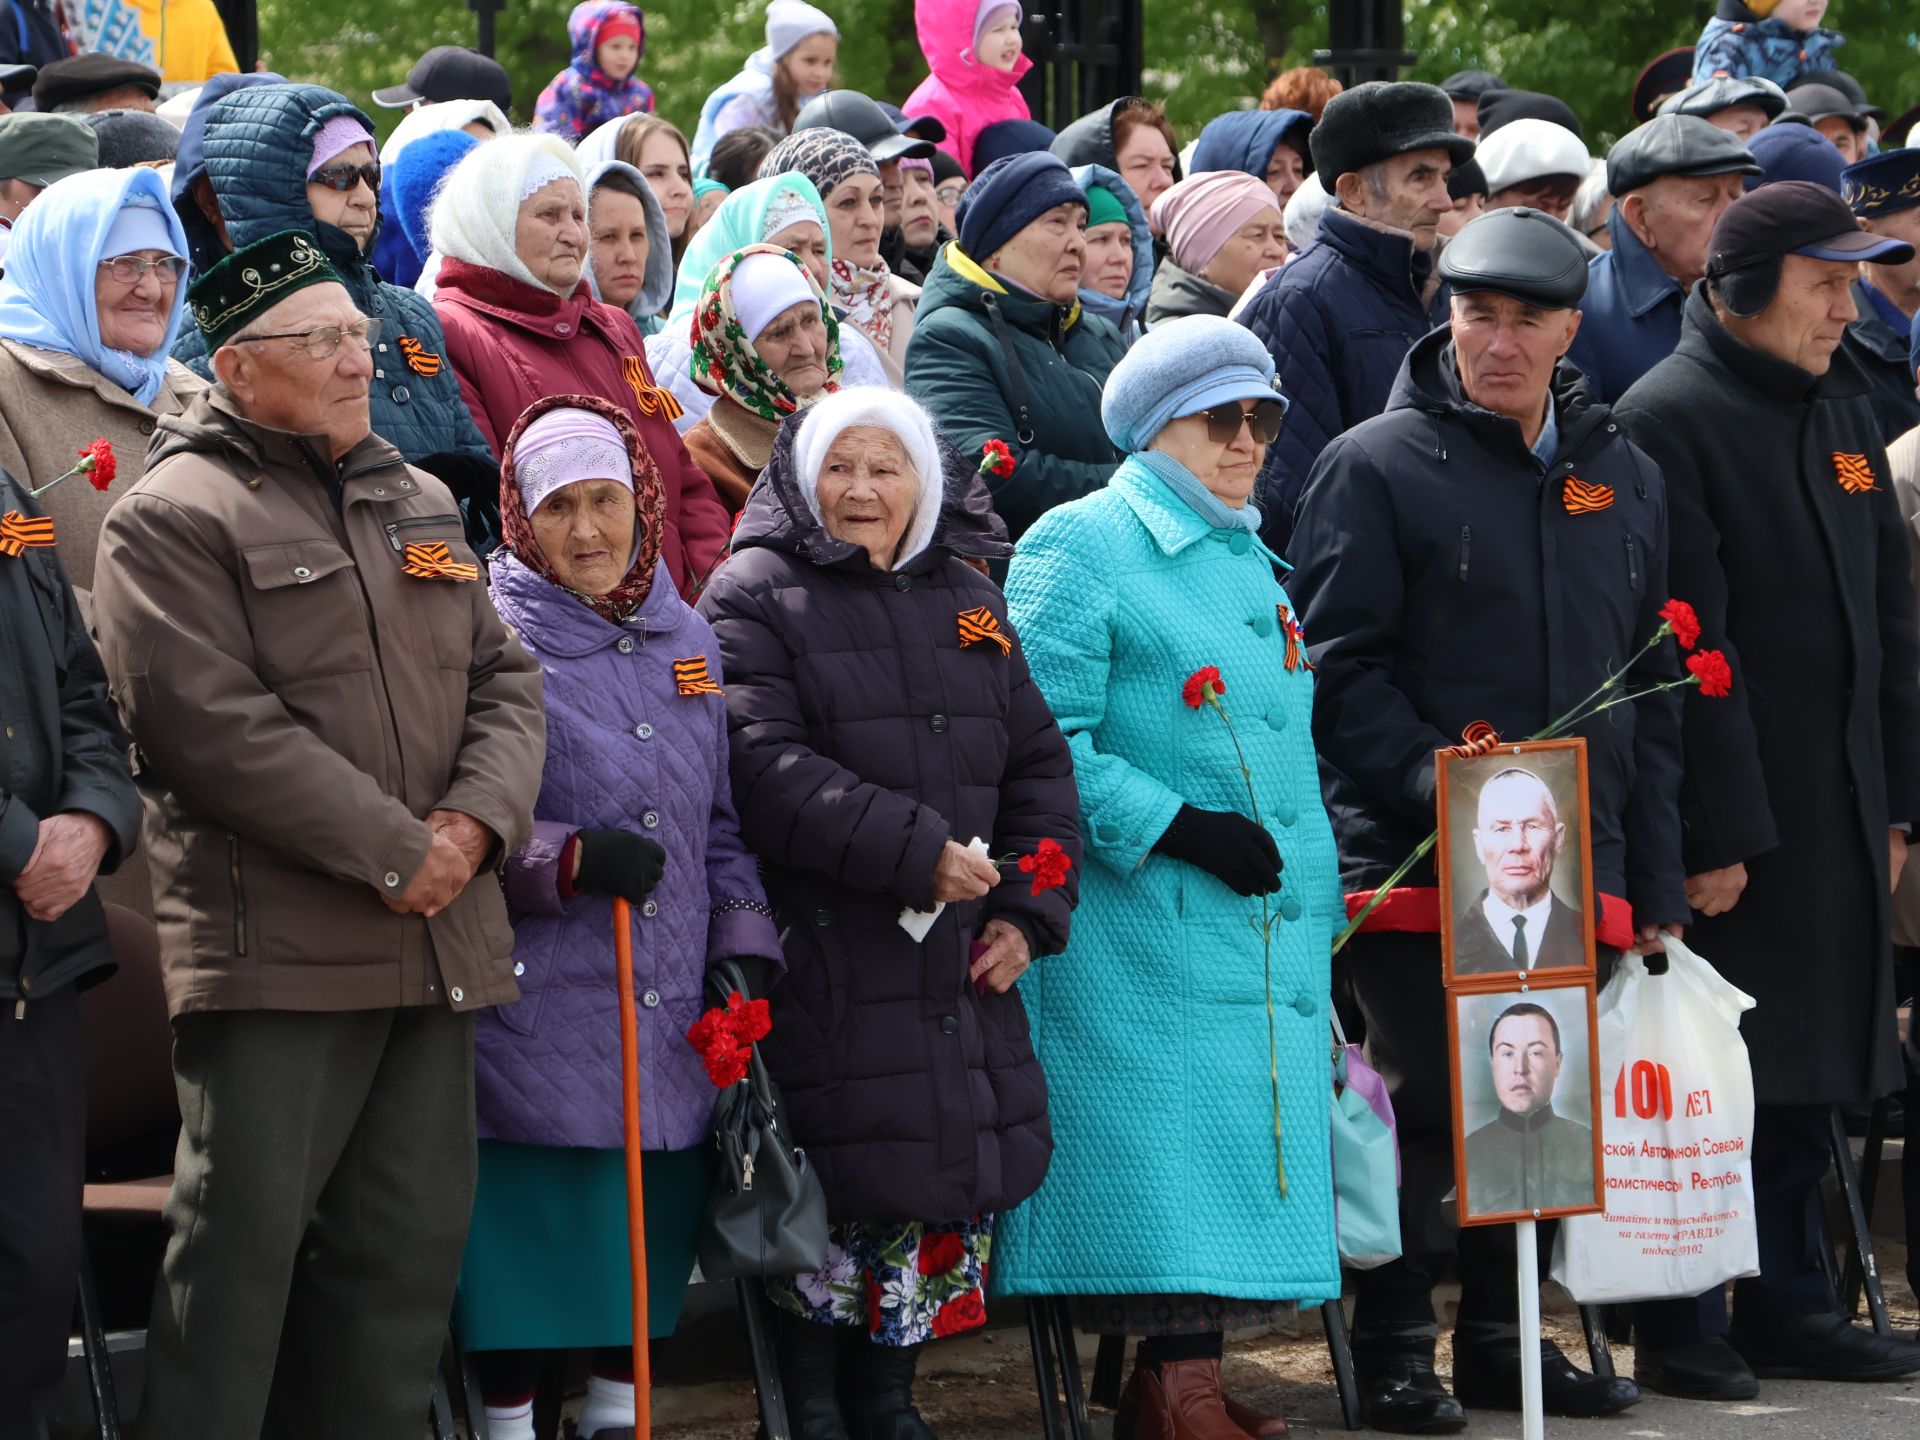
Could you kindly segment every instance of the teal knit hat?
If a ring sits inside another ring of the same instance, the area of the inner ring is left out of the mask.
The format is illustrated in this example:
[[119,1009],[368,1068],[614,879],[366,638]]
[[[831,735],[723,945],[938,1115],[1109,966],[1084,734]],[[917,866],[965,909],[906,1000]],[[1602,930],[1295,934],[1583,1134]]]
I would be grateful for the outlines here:
[[1090,183],[1086,188],[1089,211],[1087,223],[1088,228],[1111,223],[1130,223],[1126,210],[1120,199],[1104,186]]

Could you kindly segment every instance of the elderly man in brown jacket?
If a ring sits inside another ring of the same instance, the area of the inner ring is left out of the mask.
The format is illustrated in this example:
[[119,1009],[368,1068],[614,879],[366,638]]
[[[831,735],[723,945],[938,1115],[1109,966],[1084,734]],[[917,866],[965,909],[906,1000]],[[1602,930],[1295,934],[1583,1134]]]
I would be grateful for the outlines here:
[[361,315],[312,238],[290,231],[237,252],[196,282],[190,296],[220,383],[159,427],[146,475],[106,519],[95,569],[95,617],[116,700],[133,740],[175,1038],[174,1062],[183,1126],[167,1216],[171,1234],[151,1327],[143,1435],[149,1440],[417,1440],[457,1276],[474,1183],[473,1010],[517,998],[506,907],[492,869],[529,836],[545,741],[538,669],[493,613],[449,491],[368,430],[368,382],[382,355],[377,322]]

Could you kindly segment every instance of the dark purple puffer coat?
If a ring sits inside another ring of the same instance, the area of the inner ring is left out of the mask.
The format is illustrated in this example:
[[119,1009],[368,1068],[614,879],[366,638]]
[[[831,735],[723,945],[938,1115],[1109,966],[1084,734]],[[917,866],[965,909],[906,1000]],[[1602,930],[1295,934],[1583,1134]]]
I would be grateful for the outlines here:
[[[788,969],[771,996],[774,1028],[761,1049],[785,1095],[796,1136],[822,1174],[832,1219],[949,1222],[1015,1205],[1041,1184],[1052,1152],[1045,1083],[1018,993],[978,995],[968,976],[970,946],[988,919],[1005,918],[1026,933],[1037,964],[1066,947],[1081,850],[1070,752],[1018,648],[959,644],[959,613],[985,605],[1010,637],[1001,591],[960,557],[1002,559],[1011,551],[983,482],[949,449],[942,519],[929,548],[890,573],[871,568],[864,550],[832,539],[807,508],[793,470],[794,419],[779,435],[771,461],[743,510],[733,550],[698,604],[718,638],[726,671],[733,789],[747,845],[761,857]],[[1011,864],[985,900],[948,906],[921,944],[896,923],[902,907],[932,908],[932,872],[946,840],[987,839],[995,858],[1029,854],[1047,837],[1070,852],[1076,868],[1066,887],[1036,896]]]

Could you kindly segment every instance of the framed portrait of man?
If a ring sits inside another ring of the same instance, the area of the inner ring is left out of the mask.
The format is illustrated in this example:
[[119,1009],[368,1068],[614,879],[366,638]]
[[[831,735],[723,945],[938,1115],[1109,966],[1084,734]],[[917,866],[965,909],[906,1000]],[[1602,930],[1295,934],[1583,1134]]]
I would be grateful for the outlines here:
[[1447,984],[1479,977],[1513,977],[1547,972],[1594,973],[1594,918],[1590,903],[1591,850],[1585,740],[1571,739],[1498,745],[1487,753],[1464,758],[1442,750],[1437,763],[1440,915]]
[[1570,976],[1509,989],[1453,992],[1449,998],[1449,1030],[1454,1069],[1455,1141],[1458,1223],[1463,1226],[1599,1212],[1602,1208],[1595,999],[1592,979]]

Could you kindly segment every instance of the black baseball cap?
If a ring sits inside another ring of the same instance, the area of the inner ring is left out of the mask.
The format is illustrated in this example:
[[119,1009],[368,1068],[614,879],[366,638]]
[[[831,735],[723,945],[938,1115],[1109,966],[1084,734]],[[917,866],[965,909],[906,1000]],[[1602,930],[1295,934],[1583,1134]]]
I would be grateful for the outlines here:
[[420,101],[485,100],[494,103],[504,114],[511,109],[511,81],[500,63],[470,48],[449,45],[431,48],[411,67],[405,84],[373,91],[373,101],[382,108],[404,109]]
[[865,147],[876,165],[906,159],[930,159],[936,148],[931,141],[904,135],[879,104],[866,95],[850,90],[830,90],[810,101],[799,113],[792,127],[794,133],[813,128],[835,129],[849,135]]
[[1710,239],[1706,275],[1710,284],[1735,314],[1748,317],[1759,314],[1774,297],[1784,256],[1791,255],[1841,263],[1873,262],[1902,264],[1916,254],[1911,244],[1864,231],[1840,194],[1811,181],[1782,181],[1761,186],[1731,205],[1717,223]]
[[938,143],[948,138],[948,132],[943,122],[931,115],[910,117],[899,107],[886,102],[876,102],[894,123],[901,134],[917,139]]

